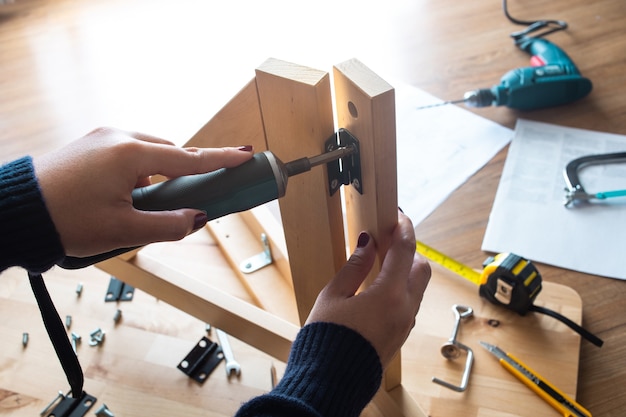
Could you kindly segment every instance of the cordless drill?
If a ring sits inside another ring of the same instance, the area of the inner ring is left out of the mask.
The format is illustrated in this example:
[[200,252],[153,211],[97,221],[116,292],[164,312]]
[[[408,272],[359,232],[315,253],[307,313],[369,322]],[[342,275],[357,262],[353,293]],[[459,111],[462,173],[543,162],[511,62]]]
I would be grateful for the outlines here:
[[531,66],[514,69],[506,73],[501,79],[500,83],[490,88],[479,89],[465,93],[464,99],[454,102],[463,102],[469,107],[506,106],[510,108],[522,110],[530,110],[567,104],[582,98],[589,94],[592,89],[592,84],[590,80],[582,76],[573,62],[566,53],[554,44],[543,38],[523,37],[516,39],[517,46],[531,55]]

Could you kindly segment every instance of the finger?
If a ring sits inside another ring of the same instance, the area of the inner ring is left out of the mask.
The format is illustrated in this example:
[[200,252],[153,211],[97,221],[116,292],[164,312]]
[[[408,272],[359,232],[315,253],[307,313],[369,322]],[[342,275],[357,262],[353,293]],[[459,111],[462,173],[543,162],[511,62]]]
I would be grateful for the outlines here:
[[354,295],[367,276],[371,269],[375,260],[376,253],[374,240],[366,232],[362,232],[359,236],[357,247],[346,263],[332,281],[329,283],[328,290],[334,294],[344,297],[349,297]]
[[407,291],[409,294],[411,299],[417,302],[416,306],[418,310],[431,276],[431,268],[429,263],[421,256],[416,253],[414,257],[410,273],[407,287]]
[[407,277],[412,266],[415,252],[415,236],[411,220],[406,216],[399,212],[398,223],[393,233],[390,247],[385,257],[381,267],[381,271],[374,283],[377,285],[406,285],[407,281],[403,278]]
[[182,239],[189,234],[205,225],[207,221],[206,214],[202,211],[191,209],[178,209],[180,210],[162,211],[147,211],[133,210],[133,213],[127,217],[128,221],[125,227],[124,234],[128,239],[122,246],[137,246],[155,242],[174,241]]
[[138,178],[159,174],[170,177],[203,173],[225,168],[237,166],[252,158],[253,154],[251,147],[200,148],[181,148],[174,146],[158,144],[152,144],[142,151],[142,158],[137,172]]

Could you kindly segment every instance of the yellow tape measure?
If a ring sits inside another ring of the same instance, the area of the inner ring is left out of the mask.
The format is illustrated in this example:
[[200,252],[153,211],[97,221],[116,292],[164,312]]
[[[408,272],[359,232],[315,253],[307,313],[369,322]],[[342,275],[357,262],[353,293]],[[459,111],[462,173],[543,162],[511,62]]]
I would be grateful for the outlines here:
[[471,268],[447,256],[433,248],[417,240],[416,251],[428,259],[438,264],[463,277],[476,285],[481,285],[481,276],[482,274]]
[[428,259],[442,266],[459,275],[478,286],[480,295],[495,304],[500,305],[524,315],[531,308],[534,300],[541,290],[541,276],[533,264],[528,260],[512,253],[501,253],[484,261],[482,273],[477,271],[453,259],[421,242],[416,241],[416,251]]
[[416,241],[416,252],[436,263],[461,276],[479,287],[479,295],[495,305],[499,305],[523,315],[530,311],[548,314],[567,325],[582,336],[597,346],[602,346],[603,341],[580,326],[559,313],[543,307],[535,306],[533,303],[542,288],[542,277],[532,262],[518,255],[511,253],[500,253],[485,260],[483,264],[483,270],[479,272],[453,259],[421,242]]

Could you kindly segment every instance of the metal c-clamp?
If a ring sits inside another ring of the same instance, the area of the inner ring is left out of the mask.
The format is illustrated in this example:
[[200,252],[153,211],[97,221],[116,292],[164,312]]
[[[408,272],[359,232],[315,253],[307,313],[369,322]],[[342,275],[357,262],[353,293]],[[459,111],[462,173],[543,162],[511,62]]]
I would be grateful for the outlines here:
[[455,323],[452,334],[448,341],[441,347],[441,354],[447,359],[452,360],[457,358],[461,355],[461,351],[465,351],[467,355],[464,369],[460,385],[455,385],[436,377],[432,377],[432,382],[436,383],[457,392],[462,392],[466,390],[472,368],[474,355],[472,349],[457,340],[459,330],[462,320],[473,316],[473,308],[456,304],[452,306],[452,310],[455,317]]
[[589,155],[574,159],[567,164],[563,173],[568,188],[565,188],[566,196],[564,203],[565,207],[571,207],[573,203],[579,201],[602,200],[613,197],[622,197],[626,196],[626,189],[600,192],[594,193],[588,193],[582,185],[578,175],[578,171],[585,166],[595,164],[604,164],[620,162],[626,162],[626,152],[613,153]]

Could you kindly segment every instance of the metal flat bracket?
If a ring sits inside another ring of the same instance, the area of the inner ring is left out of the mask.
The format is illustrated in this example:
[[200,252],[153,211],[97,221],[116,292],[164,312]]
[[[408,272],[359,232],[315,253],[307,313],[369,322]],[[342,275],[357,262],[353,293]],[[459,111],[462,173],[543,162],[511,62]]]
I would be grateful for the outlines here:
[[272,263],[272,258],[270,246],[267,237],[265,233],[261,233],[261,242],[263,246],[263,252],[243,260],[239,265],[240,271],[244,273],[251,273],[256,271]]
[[356,148],[356,152],[339,160],[331,162],[327,164],[329,187],[331,197],[343,185],[348,185],[352,184],[360,194],[363,194],[359,143],[356,137],[351,134],[348,130],[341,128],[325,142],[325,152],[333,151],[341,147],[345,147],[352,146]]
[[177,368],[200,384],[204,383],[211,373],[224,358],[222,351],[218,344],[213,342],[206,337],[202,338],[179,364]]
[[[40,413],[42,416],[51,417],[84,417],[96,402],[97,398],[90,395],[83,391],[83,395],[79,398],[74,398],[67,395],[61,395],[54,400],[49,406]],[[60,402],[56,406],[52,407],[60,398]]]
[[123,282],[112,276],[111,277],[109,285],[105,298],[105,302],[128,301],[132,301],[134,294],[134,287],[131,286]]

